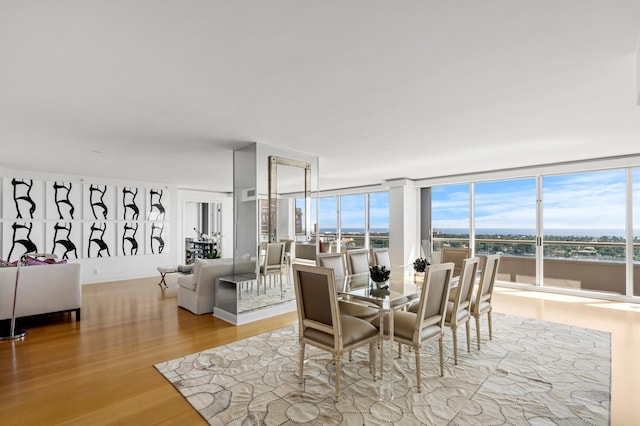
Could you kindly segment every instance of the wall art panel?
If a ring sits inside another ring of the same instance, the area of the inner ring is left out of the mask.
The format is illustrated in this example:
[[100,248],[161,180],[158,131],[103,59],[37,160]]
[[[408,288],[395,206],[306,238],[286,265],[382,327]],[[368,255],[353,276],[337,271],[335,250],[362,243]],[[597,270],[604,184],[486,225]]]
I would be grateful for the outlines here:
[[149,189],[146,191],[147,197],[146,205],[147,209],[147,214],[146,216],[147,220],[156,221],[165,221],[169,219],[166,213],[169,204],[168,195],[164,189]]
[[118,223],[118,255],[129,256],[140,255],[145,253],[145,248],[144,239],[145,229],[144,222],[131,221],[131,222]]
[[44,216],[44,190],[42,181],[25,178],[3,178],[3,218],[28,220],[33,219],[42,219]]
[[83,218],[90,220],[115,220],[116,216],[115,211],[115,187],[107,185],[95,184],[84,184],[84,196],[83,194],[84,203]]
[[46,197],[46,217],[50,219],[55,219],[70,220],[82,218],[82,205],[81,201],[82,195],[82,185],[77,183],[57,181],[48,181],[46,185],[45,193]]
[[118,210],[117,214],[118,220],[134,221],[141,220],[145,219],[144,211],[145,213],[145,189],[134,187],[118,187],[117,193],[118,197],[117,204]]
[[84,257],[82,249],[82,223],[77,221],[56,221],[54,222],[48,221],[45,226],[46,244],[45,243],[46,252],[57,255],[58,259],[76,259]]
[[42,252],[44,248],[43,222],[37,222],[18,220],[14,221],[5,221],[3,224],[3,251],[4,259],[11,262],[19,259],[23,254],[28,253]]
[[86,252],[86,257],[90,258],[115,256],[116,222],[93,221],[84,223],[83,236],[84,236]]
[[168,248],[164,243],[169,240],[168,235],[168,224],[164,222],[153,222],[147,223],[146,242],[146,254],[157,254],[166,253]]

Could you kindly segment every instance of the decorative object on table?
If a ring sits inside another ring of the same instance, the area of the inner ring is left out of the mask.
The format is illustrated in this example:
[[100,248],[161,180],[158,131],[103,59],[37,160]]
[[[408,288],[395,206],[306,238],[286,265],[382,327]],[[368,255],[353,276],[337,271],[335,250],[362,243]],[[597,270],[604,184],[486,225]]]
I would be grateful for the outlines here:
[[426,268],[426,267],[430,265],[429,261],[425,258],[416,258],[413,264],[413,267],[416,272],[425,272]]
[[383,283],[387,282],[390,276],[390,271],[384,266],[375,265],[369,267],[371,279],[376,283],[378,288],[381,288]]
[[384,298],[386,296],[390,295],[390,290],[388,289],[388,285],[381,286],[377,285],[379,283],[376,283],[376,287],[372,286],[369,292],[372,296],[380,298]]

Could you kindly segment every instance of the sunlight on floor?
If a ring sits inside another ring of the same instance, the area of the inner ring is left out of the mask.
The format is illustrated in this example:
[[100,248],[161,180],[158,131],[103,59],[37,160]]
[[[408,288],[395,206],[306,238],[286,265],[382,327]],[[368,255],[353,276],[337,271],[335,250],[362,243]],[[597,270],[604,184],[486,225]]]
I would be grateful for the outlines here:
[[600,299],[596,299],[577,296],[549,293],[534,291],[495,287],[493,291],[503,294],[534,299],[554,301],[570,303],[584,303],[586,306],[640,313],[640,303],[633,303],[612,301]]
[[596,303],[607,302],[602,300],[575,296],[541,292],[535,291],[512,289],[495,287],[494,291],[499,293],[528,298],[573,303],[583,303],[592,302]]

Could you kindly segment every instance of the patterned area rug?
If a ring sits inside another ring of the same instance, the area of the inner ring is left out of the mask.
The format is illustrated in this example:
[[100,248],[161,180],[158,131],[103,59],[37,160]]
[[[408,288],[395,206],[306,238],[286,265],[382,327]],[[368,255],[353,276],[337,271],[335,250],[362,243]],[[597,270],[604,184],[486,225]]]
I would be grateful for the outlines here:
[[354,351],[352,363],[344,359],[339,402],[333,400],[335,370],[328,353],[308,346],[303,386],[299,384],[297,375],[298,359],[297,327],[289,327],[162,363],[155,366],[211,425],[272,425],[295,424],[332,425],[400,425],[535,424],[608,425],[610,416],[610,333],[494,313],[494,338],[488,342],[486,319],[482,324],[481,352],[472,337],[471,353],[467,353],[465,332],[459,333],[459,366],[453,364],[451,332],[445,336],[445,377],[439,377],[437,343],[428,344],[422,351],[422,393],[416,392],[415,355],[405,349],[402,358],[394,360],[393,401],[379,401],[381,380],[374,381],[369,371],[367,349]]

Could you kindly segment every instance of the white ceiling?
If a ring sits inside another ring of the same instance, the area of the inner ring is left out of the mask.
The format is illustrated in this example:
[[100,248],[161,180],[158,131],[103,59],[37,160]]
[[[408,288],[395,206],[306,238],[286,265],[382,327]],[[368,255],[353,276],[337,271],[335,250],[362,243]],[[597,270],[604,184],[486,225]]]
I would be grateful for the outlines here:
[[184,187],[231,191],[231,149],[254,141],[316,154],[320,156],[321,189],[370,184],[393,178],[418,178],[636,153],[640,134],[637,45],[640,26],[640,0],[480,1],[297,0],[210,0],[26,1],[0,0],[0,167],[169,183]]

